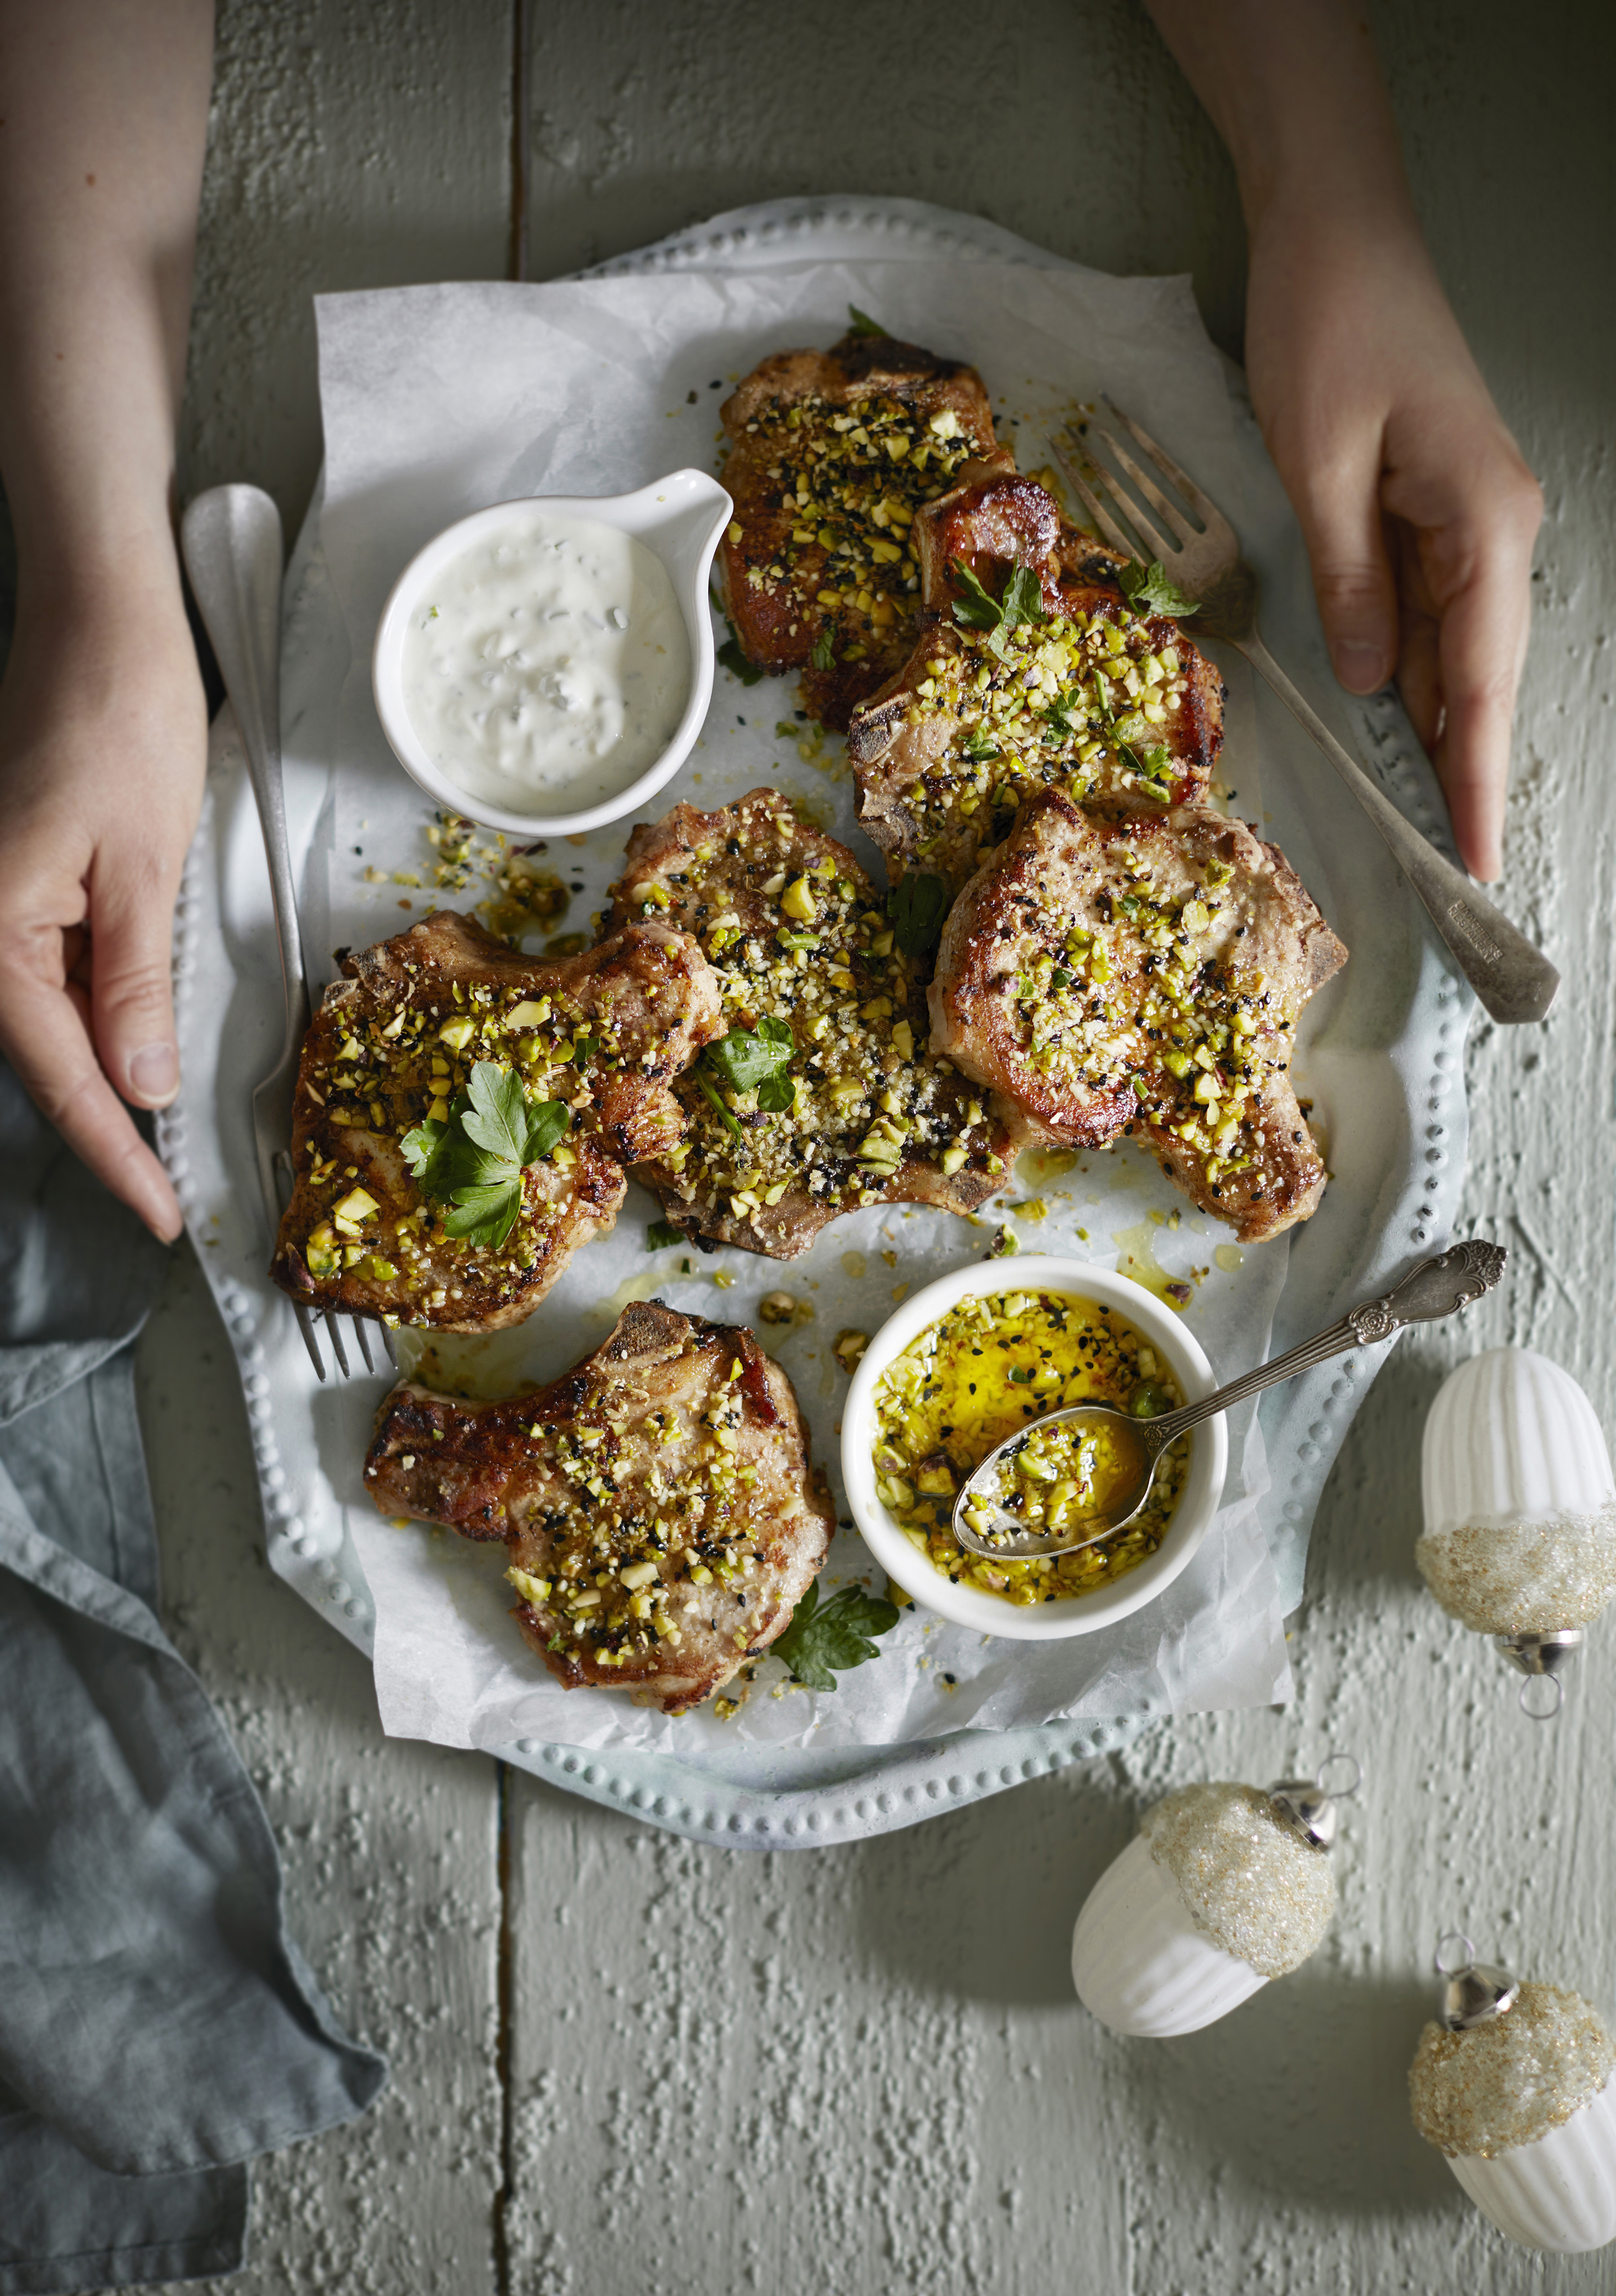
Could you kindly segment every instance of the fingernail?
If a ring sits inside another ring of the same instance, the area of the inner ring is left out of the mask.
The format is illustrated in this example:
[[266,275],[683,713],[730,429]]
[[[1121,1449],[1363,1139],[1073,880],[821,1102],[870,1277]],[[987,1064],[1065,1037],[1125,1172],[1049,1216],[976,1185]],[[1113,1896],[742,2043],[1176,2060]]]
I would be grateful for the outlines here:
[[1384,654],[1379,647],[1359,642],[1338,641],[1333,649],[1333,661],[1338,679],[1349,692],[1361,694],[1374,692],[1384,683],[1389,673]]
[[174,1097],[180,1081],[177,1050],[172,1042],[161,1041],[146,1046],[133,1055],[128,1065],[131,1090],[140,1100],[157,1106]]

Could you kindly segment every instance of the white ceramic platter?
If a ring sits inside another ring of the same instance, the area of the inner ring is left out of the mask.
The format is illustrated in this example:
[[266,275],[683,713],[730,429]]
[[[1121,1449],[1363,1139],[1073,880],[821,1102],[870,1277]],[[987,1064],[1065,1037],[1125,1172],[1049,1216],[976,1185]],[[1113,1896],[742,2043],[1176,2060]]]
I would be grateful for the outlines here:
[[[216,727],[206,808],[176,914],[175,967],[186,1088],[158,1136],[239,1358],[254,1438],[272,1565],[313,1607],[366,1652],[374,1648],[375,1609],[338,1493],[350,1488],[381,1384],[366,1378],[316,1390],[289,1311],[263,1273],[268,1254],[253,1186],[247,1095],[278,1052],[279,980],[262,848],[228,711]],[[1464,1154],[1462,1047],[1472,1002],[1408,891],[1326,767],[1265,778],[1265,816],[1357,955],[1350,994],[1311,1046],[1304,1085],[1336,1119],[1329,1137],[1333,1184],[1288,1265],[1273,1323],[1271,1347],[1284,1349],[1389,1283],[1412,1258],[1445,1242]],[[1126,1715],[1006,1729],[968,1728],[904,1742],[817,1750],[742,1743],[694,1754],[570,1746],[524,1736],[497,1751],[539,1777],[691,1836],[759,1847],[811,1846],[877,1833],[1113,1748],[1169,1709],[1147,1699]],[[1065,267],[998,228],[911,201],[780,202],[735,214],[592,273],[591,277],[899,258]],[[337,718],[351,650],[324,564],[317,497],[294,553],[286,586],[283,712],[293,851],[322,858],[304,873],[306,938],[315,948],[331,945],[324,857],[347,831],[331,767],[342,753]],[[1232,369],[1229,381],[1249,498],[1291,543],[1264,562],[1266,631],[1275,650],[1356,739],[1393,798],[1423,831],[1447,846],[1447,819],[1431,772],[1394,701],[1345,707],[1333,694],[1300,551]],[[1266,1397],[1259,1414],[1268,1476],[1259,1515],[1286,1607],[1300,1600],[1308,1533],[1326,1472],[1379,1357],[1366,1350]],[[398,925],[378,908],[379,931]]]

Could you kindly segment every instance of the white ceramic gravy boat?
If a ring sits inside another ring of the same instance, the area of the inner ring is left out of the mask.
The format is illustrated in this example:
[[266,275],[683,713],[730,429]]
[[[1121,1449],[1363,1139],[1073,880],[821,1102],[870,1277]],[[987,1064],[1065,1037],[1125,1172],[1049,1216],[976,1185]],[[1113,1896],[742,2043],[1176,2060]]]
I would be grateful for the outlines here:
[[[715,651],[708,598],[709,573],[718,542],[734,512],[731,498],[718,481],[702,472],[684,468],[630,493],[600,497],[539,496],[496,504],[455,522],[438,534],[405,566],[382,610],[373,652],[373,689],[379,718],[390,746],[408,774],[439,805],[488,827],[529,838],[588,832],[632,813],[671,778],[690,752],[705,718],[714,679]],[[410,718],[402,685],[405,642],[415,604],[443,567],[516,510],[537,507],[557,516],[595,521],[626,532],[657,555],[668,571],[685,623],[691,663],[690,685],[684,710],[668,746],[632,784],[608,799],[581,809],[521,814],[498,808],[458,784],[429,754]]]

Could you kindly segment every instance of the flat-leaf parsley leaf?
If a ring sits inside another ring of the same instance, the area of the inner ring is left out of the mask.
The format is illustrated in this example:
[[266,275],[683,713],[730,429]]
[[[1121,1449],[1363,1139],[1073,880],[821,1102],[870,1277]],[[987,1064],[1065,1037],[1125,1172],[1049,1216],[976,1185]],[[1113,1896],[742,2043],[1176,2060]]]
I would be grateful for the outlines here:
[[845,1587],[821,1606],[817,1581],[810,1585],[794,1610],[791,1622],[772,1645],[796,1681],[811,1689],[826,1691],[837,1688],[836,1670],[847,1670],[881,1655],[872,1637],[889,1632],[898,1621],[898,1607],[884,1598],[872,1596],[857,1585]]
[[522,1168],[546,1157],[568,1129],[571,1114],[563,1102],[531,1102],[515,1071],[488,1062],[476,1062],[467,1088],[456,1095],[447,1120],[429,1119],[406,1135],[400,1144],[405,1159],[425,1195],[449,1208],[444,1215],[445,1234],[465,1242],[502,1248],[514,1226],[522,1202]]

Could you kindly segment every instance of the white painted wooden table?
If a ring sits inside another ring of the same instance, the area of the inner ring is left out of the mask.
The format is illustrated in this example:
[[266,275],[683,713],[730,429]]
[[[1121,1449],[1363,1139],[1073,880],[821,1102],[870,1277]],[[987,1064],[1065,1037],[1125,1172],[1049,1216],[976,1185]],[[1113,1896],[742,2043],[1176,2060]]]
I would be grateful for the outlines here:
[[[1405,1342],[1360,1413],[1320,1509],[1291,1713],[1203,1718],[1155,1733],[1128,1752],[862,1847],[759,1857],[672,1841],[468,1756],[381,1739],[365,1667],[267,1571],[242,1406],[195,1266],[182,1253],[140,1353],[143,1403],[165,1546],[168,1620],[233,1726],[280,1832],[295,1931],[346,2019],[393,2058],[392,2089],[366,2122],[258,2170],[250,2296],[340,2288],[348,2296],[687,2296],[718,2288],[855,2296],[920,2286],[943,2296],[1443,2291],[1616,2291],[1616,2255],[1544,2263],[1490,2235],[1407,2121],[1405,2087],[1436,1928],[1459,1920],[1488,1950],[1616,2007],[1609,1746],[1616,1713],[1616,1629],[1594,1635],[1559,1726],[1534,1730],[1491,1651],[1440,1617],[1415,1575],[1418,1434],[1428,1398],[1456,1354],[1510,1339],[1566,1362],[1616,1424],[1612,827],[1607,762],[1615,585],[1610,509],[1612,17],[1596,0],[1523,20],[1502,0],[1428,0],[1375,12],[1422,209],[1460,316],[1548,495],[1533,651],[1522,706],[1505,900],[1567,972],[1561,1008],[1542,1031],[1474,1030],[1467,1225],[1513,1247],[1513,1282],[1457,1333]],[[1218,338],[1237,349],[1243,247],[1232,178],[1205,119],[1132,0],[1028,0],[1006,20],[947,0],[769,11],[732,0],[561,0],[536,9],[521,104],[510,0],[224,0],[184,480],[259,480],[296,523],[318,460],[312,291],[509,270],[516,171],[531,275],[567,270],[745,200],[819,189],[910,193],[980,211],[1059,250],[1116,269],[1191,270]],[[1066,1964],[1074,1910],[1149,1797],[1189,1777],[1271,1778],[1344,1744],[1368,1772],[1339,1856],[1342,1917],[1316,1961],[1211,2032],[1155,2046],[1114,2040],[1075,2005]]]

